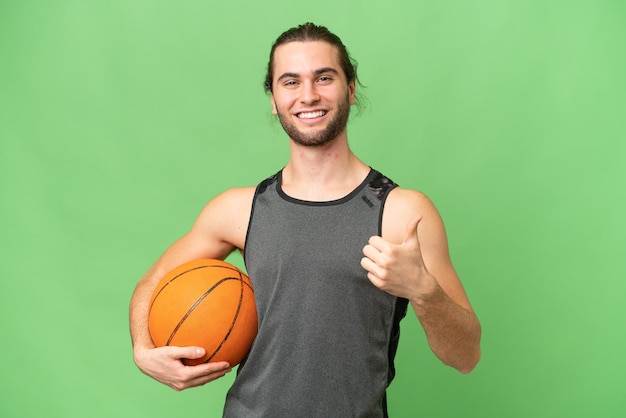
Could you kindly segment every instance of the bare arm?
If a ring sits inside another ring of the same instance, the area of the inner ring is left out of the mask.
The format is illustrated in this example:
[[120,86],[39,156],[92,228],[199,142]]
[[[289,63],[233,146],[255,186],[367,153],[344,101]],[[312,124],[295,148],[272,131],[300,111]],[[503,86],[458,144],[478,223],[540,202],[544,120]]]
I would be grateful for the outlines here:
[[135,363],[144,373],[177,390],[204,384],[222,376],[231,370],[230,365],[225,362],[208,363],[195,366],[186,366],[182,363],[181,358],[198,358],[205,354],[201,347],[167,347],[155,348],[148,331],[148,306],[151,295],[158,282],[168,271],[187,261],[202,258],[224,259],[235,249],[243,249],[248,222],[250,214],[254,188],[229,190],[215,198],[204,208],[190,231],[171,246],[138,282],[131,299],[129,313],[130,329]]
[[418,192],[396,188],[388,197],[383,220],[383,237],[372,237],[364,249],[363,267],[368,271],[368,276],[374,285],[394,295],[408,299],[425,331],[431,349],[443,362],[464,373],[469,373],[480,360],[480,325],[450,259],[445,229],[439,213],[427,197]]

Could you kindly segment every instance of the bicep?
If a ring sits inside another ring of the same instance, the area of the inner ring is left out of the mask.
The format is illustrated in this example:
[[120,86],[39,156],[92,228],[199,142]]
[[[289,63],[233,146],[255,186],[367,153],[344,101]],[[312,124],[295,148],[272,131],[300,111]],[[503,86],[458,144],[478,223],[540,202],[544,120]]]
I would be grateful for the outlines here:
[[254,189],[232,189],[216,197],[205,206],[189,231],[168,248],[152,267],[147,276],[152,276],[155,280],[160,278],[173,268],[185,262],[202,258],[225,259],[234,249],[243,249]]

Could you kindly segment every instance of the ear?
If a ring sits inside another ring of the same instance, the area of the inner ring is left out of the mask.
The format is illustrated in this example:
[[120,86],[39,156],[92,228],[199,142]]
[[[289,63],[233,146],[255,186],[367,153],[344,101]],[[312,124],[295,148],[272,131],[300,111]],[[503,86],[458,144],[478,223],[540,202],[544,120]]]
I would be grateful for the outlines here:
[[351,81],[348,85],[349,91],[349,101],[350,105],[351,105],[355,104],[356,100],[355,101],[356,87],[355,81]]
[[270,99],[272,107],[272,114],[276,115],[278,114],[275,101],[273,95],[273,93],[270,97]]

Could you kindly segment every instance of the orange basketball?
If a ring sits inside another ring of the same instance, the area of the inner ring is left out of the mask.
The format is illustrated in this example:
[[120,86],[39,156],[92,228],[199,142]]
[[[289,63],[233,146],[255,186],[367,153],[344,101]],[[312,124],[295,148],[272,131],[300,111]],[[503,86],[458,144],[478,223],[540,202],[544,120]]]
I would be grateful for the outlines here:
[[257,332],[257,315],[252,286],[248,276],[236,267],[224,261],[209,259],[201,259],[185,263],[175,268],[163,277],[153,292],[149,309],[149,331],[155,346],[200,346],[206,350],[205,356],[199,359],[184,359],[186,365],[195,365],[206,362],[227,361],[233,366],[239,364],[248,352]]

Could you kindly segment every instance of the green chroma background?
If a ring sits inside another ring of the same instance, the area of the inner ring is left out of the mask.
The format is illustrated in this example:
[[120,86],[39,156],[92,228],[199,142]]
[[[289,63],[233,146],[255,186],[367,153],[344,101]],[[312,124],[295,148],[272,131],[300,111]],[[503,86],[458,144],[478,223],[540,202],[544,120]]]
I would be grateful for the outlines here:
[[[219,417],[232,375],[204,387],[178,393],[143,376],[133,364],[126,312],[134,285],[165,248],[188,230],[204,203],[230,186],[254,185],[287,162],[287,139],[272,116],[261,86],[270,45],[279,33],[306,20],[324,24],[340,35],[356,59],[368,101],[366,109],[349,123],[350,144],[360,157],[405,187],[423,190],[433,199],[446,221],[452,257],[483,325],[483,360],[471,375],[462,375],[440,363],[429,350],[416,318],[410,314],[403,322],[403,335],[397,359],[398,374],[389,391],[392,417],[619,417],[626,413],[626,337],[624,332],[626,173],[626,3],[619,1],[320,1],[315,3],[267,1],[19,1],[0,0],[0,242],[2,249],[0,304],[3,363],[0,382],[1,417]],[[228,259],[242,267],[240,256]]]

